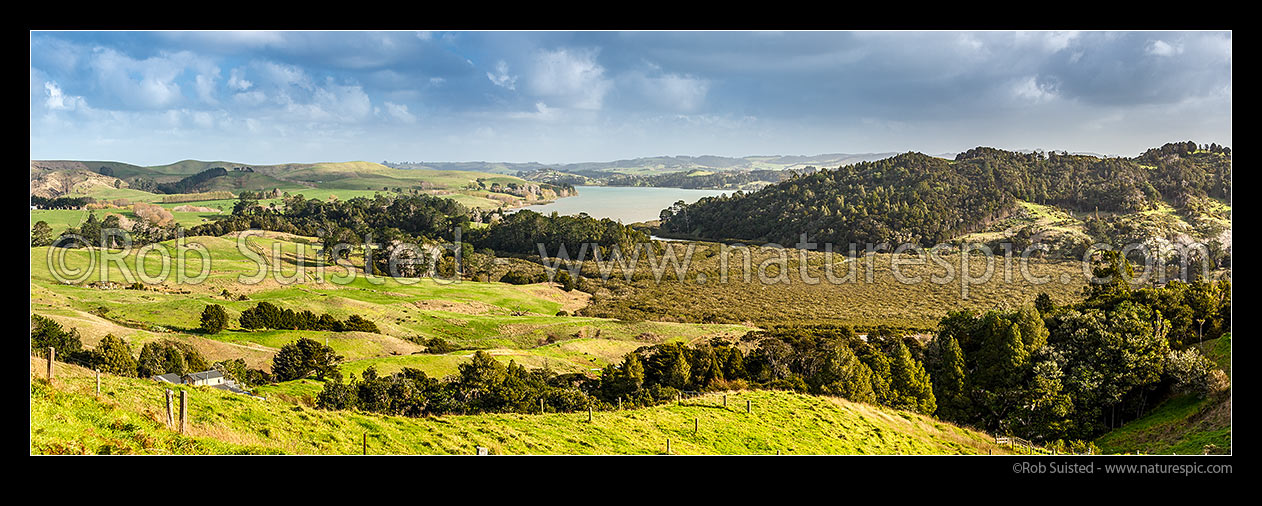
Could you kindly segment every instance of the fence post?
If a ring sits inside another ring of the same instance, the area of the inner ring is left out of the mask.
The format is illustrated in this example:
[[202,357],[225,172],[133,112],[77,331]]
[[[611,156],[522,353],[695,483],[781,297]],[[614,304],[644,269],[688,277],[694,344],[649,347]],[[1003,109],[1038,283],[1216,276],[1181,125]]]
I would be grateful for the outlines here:
[[724,394],[723,397],[723,407],[726,408],[727,408],[728,404],[727,399],[727,394]]
[[694,435],[697,435],[699,432],[699,416],[698,418],[694,418]]
[[363,449],[362,453],[363,455],[367,455],[367,433],[366,430],[363,434],[362,445],[363,445]]
[[589,404],[588,421],[590,424],[593,420],[593,409]]
[[174,421],[173,394],[172,390],[166,388],[166,424],[169,429],[174,427]]
[[752,400],[747,400],[747,414],[752,414]]
[[47,354],[47,377],[50,383],[51,383],[54,378],[54,370],[55,348],[49,346]]
[[96,381],[96,394],[99,398],[101,387],[101,380],[100,369],[96,367],[95,371]]
[[670,439],[666,439],[666,454],[669,455],[671,454],[671,446]]
[[618,410],[621,411],[622,409],[622,398],[620,395],[618,398]]
[[188,409],[188,401],[187,390],[181,390],[180,417],[180,433],[183,434],[186,432]]
[[540,413],[543,414],[545,413],[544,405],[544,401],[541,397],[540,402]]

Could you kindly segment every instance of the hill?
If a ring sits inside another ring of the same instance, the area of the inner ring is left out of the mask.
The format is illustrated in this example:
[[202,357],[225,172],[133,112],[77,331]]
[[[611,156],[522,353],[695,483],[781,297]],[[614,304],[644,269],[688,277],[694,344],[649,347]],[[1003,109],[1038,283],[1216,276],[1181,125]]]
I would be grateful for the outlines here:
[[125,198],[130,201],[157,202],[162,194],[225,191],[276,191],[323,199],[334,197],[346,199],[382,192],[429,194],[452,198],[471,208],[515,207],[529,203],[544,202],[574,194],[569,185],[529,181],[509,175],[457,170],[400,170],[369,162],[339,162],[263,165],[251,165],[234,162],[185,160],[171,164],[145,167],[115,162],[35,160],[31,162],[31,194],[45,197],[86,196],[101,200]]
[[[1098,158],[1084,155],[1021,153],[978,147],[949,160],[913,153],[797,176],[754,192],[712,197],[666,210],[658,233],[673,237],[772,242],[792,245],[804,232],[815,242],[841,244],[913,243],[925,247],[966,238],[975,233],[990,233],[992,238],[1028,244],[1044,231],[1069,232],[1070,238],[1057,252],[1077,257],[1092,240],[1120,244],[1136,240],[1171,245],[1199,241],[1215,243],[1217,262],[1222,263],[1230,244],[1231,150],[1216,146],[1202,148],[1193,143],[1177,143],[1155,148],[1136,158]],[[1033,228],[1004,222],[1012,217],[1026,219]]]
[[[168,384],[103,375],[101,399],[94,396],[95,378],[89,370],[58,362],[52,387],[43,377],[47,362],[31,358],[31,452],[37,454],[358,454],[364,452],[365,433],[370,454],[474,454],[479,445],[494,454],[664,454],[668,438],[672,454],[826,454],[830,455],[1007,453],[989,435],[958,427],[920,415],[833,398],[769,391],[717,393],[683,402],[633,410],[595,412],[589,424],[586,413],[500,414],[414,418],[311,409],[275,400],[259,400],[202,387],[173,387],[190,393],[189,433],[181,435],[165,426],[161,402]],[[746,400],[752,405],[752,413],[746,414]],[[729,407],[720,405],[725,394]]]
[[[49,247],[31,248],[30,311],[80,332],[84,345],[93,346],[108,333],[126,339],[136,353],[146,343],[170,339],[186,343],[213,361],[242,358],[248,366],[270,370],[271,359],[282,346],[304,336],[325,342],[346,358],[345,370],[358,373],[372,365],[384,374],[412,366],[439,377],[449,374],[475,349],[487,350],[502,362],[513,360],[530,367],[549,366],[561,372],[585,372],[603,366],[642,345],[675,340],[686,342],[713,337],[742,335],[750,327],[734,324],[689,324],[556,315],[561,312],[575,313],[587,303],[587,293],[565,292],[552,283],[517,285],[495,282],[444,283],[430,279],[378,278],[379,284],[367,280],[360,271],[353,283],[334,283],[363,259],[351,258],[334,266],[315,263],[317,245],[312,239],[271,232],[246,240],[246,249],[265,258],[275,249],[278,263],[267,258],[268,277],[257,283],[240,282],[257,271],[257,264],[237,247],[236,236],[188,238],[189,243],[203,247],[211,257],[213,268],[201,284],[176,284],[174,275],[159,282],[144,282],[144,289],[123,289],[128,281],[119,265],[112,263],[104,278],[97,270],[78,283],[60,283],[46,263]],[[247,331],[237,326],[237,316],[262,300],[295,311],[307,310],[344,319],[355,314],[378,323],[380,333],[282,330]],[[226,331],[209,336],[198,331],[200,312],[210,303],[225,307],[231,323]],[[63,250],[66,268],[79,269],[103,263],[100,249]],[[150,273],[160,272],[161,260],[156,252],[139,261],[135,250],[121,260],[137,282],[138,262]],[[444,354],[425,354],[424,339],[442,338],[462,349]],[[511,269],[543,269],[520,260],[505,260],[492,279]],[[171,258],[176,258],[174,240],[156,243]],[[190,278],[202,265],[199,258],[193,253],[188,270]],[[277,282],[276,273],[296,279],[290,283]],[[324,282],[315,277],[323,270]]]
[[644,157],[603,162],[585,162],[558,164],[496,162],[382,162],[391,167],[409,169],[461,170],[512,174],[546,169],[575,174],[593,173],[652,175],[701,169],[708,170],[773,170],[798,169],[810,166],[835,166],[886,158],[895,153],[871,153],[855,154],[834,153],[808,156],[794,155],[771,155],[749,156],[739,158],[709,155],[695,156],[666,156]]

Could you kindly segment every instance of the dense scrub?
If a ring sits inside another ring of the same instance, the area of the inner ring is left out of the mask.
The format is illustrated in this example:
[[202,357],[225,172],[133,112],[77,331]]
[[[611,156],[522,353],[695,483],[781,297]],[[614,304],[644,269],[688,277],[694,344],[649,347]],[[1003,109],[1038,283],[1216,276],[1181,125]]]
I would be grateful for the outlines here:
[[960,154],[952,161],[912,152],[873,162],[864,162],[791,179],[755,192],[705,198],[691,205],[679,203],[662,212],[662,231],[707,239],[735,239],[793,243],[804,232],[814,241],[837,243],[915,243],[928,247],[976,230],[1011,211],[1017,200],[1054,205],[1080,211],[1137,212],[1155,208],[1162,200],[1181,205],[1194,197],[1231,198],[1231,150],[1213,145],[1200,150],[1193,142],[1166,145],[1136,158],[1107,158],[1051,153],[1019,153],[979,147]]

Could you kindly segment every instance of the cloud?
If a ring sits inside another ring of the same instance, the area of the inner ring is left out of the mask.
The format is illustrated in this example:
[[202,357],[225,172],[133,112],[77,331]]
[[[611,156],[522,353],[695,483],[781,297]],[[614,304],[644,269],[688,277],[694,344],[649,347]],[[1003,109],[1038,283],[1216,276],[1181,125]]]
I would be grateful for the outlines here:
[[534,104],[535,110],[532,112],[526,112],[516,111],[507,113],[507,117],[511,119],[521,119],[539,121],[554,121],[560,119],[561,115],[561,111],[549,106],[545,103],[541,101]]
[[87,105],[82,97],[66,95],[55,82],[45,82],[44,85],[46,95],[45,106],[49,110],[72,111],[82,109]]
[[508,73],[508,65],[504,60],[500,60],[496,65],[496,73],[487,72],[486,76],[495,85],[511,90],[515,90],[515,84],[517,80],[517,76],[510,76]]
[[527,80],[528,91],[537,97],[544,98],[561,106],[590,110],[600,110],[605,96],[612,86],[612,82],[605,76],[605,69],[596,61],[598,50],[561,48],[553,51],[544,50],[535,53]]
[[1147,54],[1158,56],[1170,56],[1183,53],[1183,48],[1181,44],[1173,45],[1162,40],[1154,40],[1147,46]]
[[215,93],[219,76],[219,72],[217,68],[212,74],[200,74],[195,77],[195,89],[199,97],[203,102],[214,105],[218,103]]
[[1046,83],[1040,83],[1036,75],[1019,80],[1013,85],[1012,90],[1013,95],[1024,101],[1038,103],[1045,102],[1056,98],[1055,87]]
[[317,89],[314,94],[312,102],[304,105],[290,104],[295,110],[308,112],[311,119],[323,121],[361,121],[367,118],[373,110],[370,99],[360,86],[354,85],[335,85],[329,77],[325,86]]
[[658,106],[675,112],[691,112],[696,110],[704,103],[710,87],[710,81],[692,76],[659,72],[658,75],[648,75],[641,73],[633,73],[628,80],[633,83],[639,93]]
[[240,69],[233,69],[230,73],[229,79],[227,83],[229,87],[238,91],[245,91],[249,89],[253,86],[253,83],[244,78],[244,71]]
[[399,121],[410,124],[414,123],[417,121],[415,116],[410,113],[407,106],[387,101],[383,103],[386,115]]
[[149,109],[165,108],[179,103],[183,98],[180,87],[174,80],[185,71],[184,65],[164,56],[157,56],[141,60],[134,59],[111,48],[98,48],[94,50],[89,66],[94,71],[97,82],[110,98],[132,108]]

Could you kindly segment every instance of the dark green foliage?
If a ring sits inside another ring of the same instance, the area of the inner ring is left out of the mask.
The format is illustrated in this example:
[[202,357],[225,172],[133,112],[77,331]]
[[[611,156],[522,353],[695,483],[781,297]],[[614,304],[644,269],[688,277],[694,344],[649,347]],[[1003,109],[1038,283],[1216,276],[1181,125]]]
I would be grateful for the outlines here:
[[249,229],[271,230],[321,238],[326,248],[340,242],[356,245],[367,237],[374,241],[401,240],[412,243],[423,239],[452,241],[456,227],[468,228],[469,210],[452,199],[426,195],[360,197],[342,201],[325,201],[296,195],[283,199],[283,205],[276,209],[260,206],[256,200],[249,199],[244,197],[237,202],[230,217],[191,228],[189,235],[221,235]]
[[94,365],[100,368],[102,372],[119,376],[137,377],[137,364],[132,355],[130,347],[126,342],[108,333],[98,344],[95,350],[95,356]]
[[195,193],[203,191],[207,188],[207,184],[214,179],[228,174],[227,169],[220,167],[215,167],[184,178],[174,183],[160,183],[155,186],[156,193],[174,194],[183,193]]
[[278,382],[313,377],[320,379],[340,374],[338,368],[344,357],[336,354],[332,348],[309,338],[302,338],[285,346],[273,357],[272,373]]
[[1017,200],[1054,205],[1081,211],[1137,212],[1153,208],[1162,198],[1182,207],[1193,195],[1230,199],[1231,163],[1229,150],[1208,153],[1190,152],[1169,145],[1133,159],[1107,158],[1049,153],[1026,154],[981,147],[960,154],[952,161],[912,152],[873,162],[864,162],[789,179],[756,192],[705,198],[691,205],[677,204],[661,213],[662,232],[711,239],[740,239],[792,244],[805,232],[813,242],[840,244],[916,243],[928,247],[981,228],[986,223],[1011,211]]
[[425,352],[429,354],[444,354],[461,349],[456,345],[439,337],[434,337],[421,342],[426,346]]
[[577,285],[575,281],[568,271],[561,270],[556,273],[555,282],[558,283],[563,290],[569,292],[576,288]]
[[203,311],[200,319],[202,331],[209,334],[215,334],[223,330],[228,325],[228,316],[225,310],[222,306],[215,304],[209,304]]
[[137,376],[142,377],[148,377],[169,373],[182,374],[209,371],[212,367],[200,352],[187,343],[169,340],[147,343],[142,347],[137,363]]
[[51,245],[53,240],[52,235],[52,230],[47,222],[41,220],[36,222],[36,224],[32,226],[31,237],[31,246],[34,247],[47,246]]
[[258,302],[255,307],[243,311],[239,319],[242,328],[250,330],[261,329],[311,330],[340,332],[351,331],[378,333],[379,329],[374,322],[368,320],[358,315],[352,315],[345,321],[340,321],[326,313],[317,317],[314,313],[306,310],[296,312],[289,309],[282,309],[268,302]]
[[212,367],[224,374],[225,377],[236,382],[240,386],[244,388],[253,385],[250,381],[250,375],[247,365],[243,359],[238,358],[229,360],[215,362]]
[[892,398],[891,407],[927,414],[933,414],[936,409],[936,401],[930,379],[921,362],[913,359],[909,350],[904,343],[898,342],[894,347],[894,351],[891,357],[891,384]]
[[38,356],[45,357],[49,347],[55,348],[55,360],[69,361],[81,353],[82,345],[80,337],[76,329],[65,331],[61,325],[51,319],[36,315],[31,315],[30,340],[32,354]]
[[32,195],[30,198],[30,205],[34,206],[38,209],[79,209],[89,204],[97,202],[93,197],[63,197],[49,198]]
[[939,405],[937,415],[944,419],[1037,440],[1073,438],[1090,439],[1143,415],[1170,393],[1207,387],[1210,366],[1193,353],[1179,351],[1200,334],[1200,322],[1207,322],[1208,337],[1219,337],[1230,315],[1230,281],[1173,282],[1164,287],[1132,288],[1127,281],[1133,270],[1128,261],[1119,254],[1104,252],[1093,267],[1099,282],[1089,287],[1084,302],[1057,308],[1044,301],[1038,310],[1029,307],[1007,312],[992,311],[981,315],[970,312],[952,312],[940,322],[938,335],[927,354]]
[[[597,220],[586,215],[572,216],[563,216],[556,213],[547,216],[528,210],[522,210],[507,216],[495,225],[471,235],[470,240],[480,248],[490,248],[497,252],[507,252],[530,255],[541,255],[539,244],[543,246],[547,257],[592,258],[596,253],[590,245],[595,245],[604,258],[608,258],[614,248],[628,255],[640,244],[646,244],[650,242],[649,235],[610,219]],[[565,255],[560,254],[563,248]]]
[[937,407],[936,415],[944,419],[959,420],[967,418],[972,412],[967,364],[962,350],[954,337],[947,335],[938,338],[931,342],[927,350],[927,359],[931,373]]
[[499,280],[499,282],[517,285],[530,284],[543,281],[542,276],[536,276],[516,270],[510,270],[503,275]]

